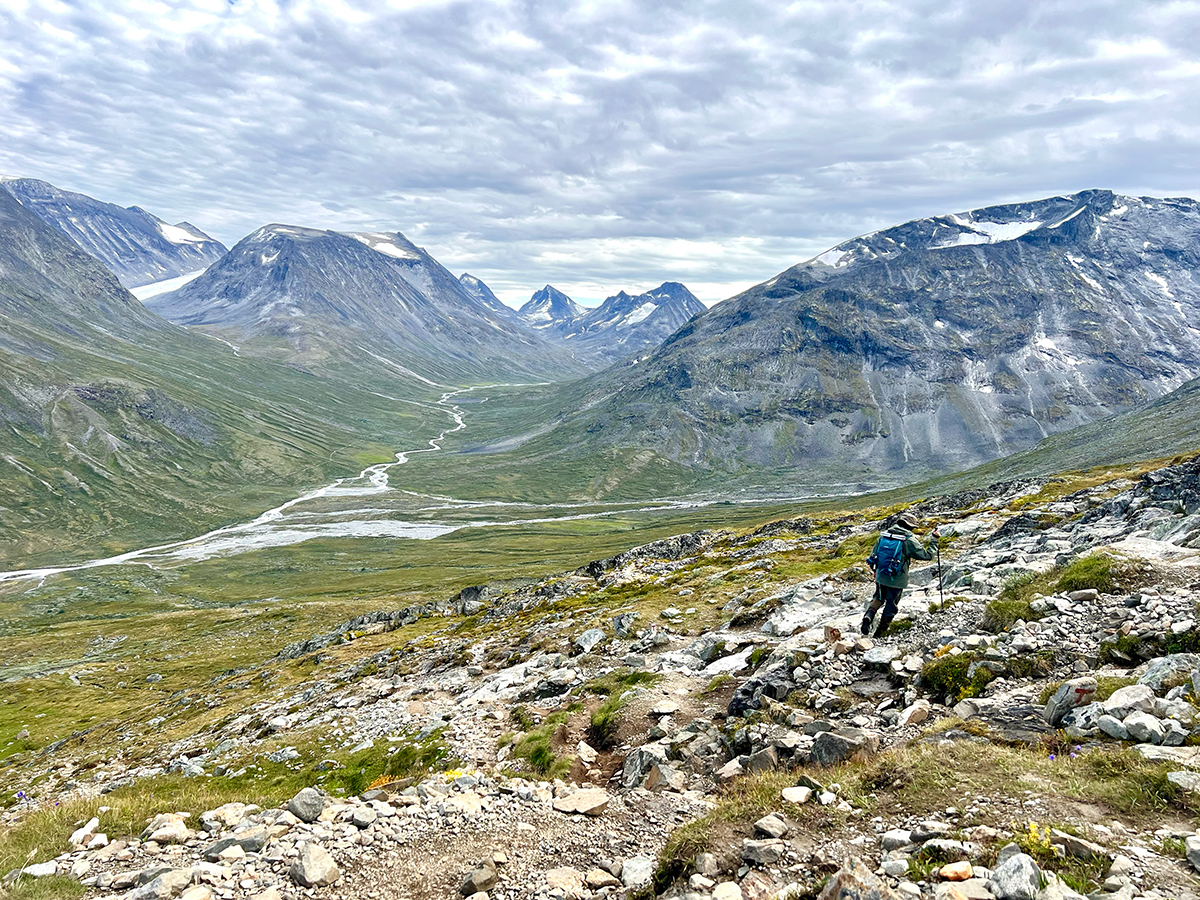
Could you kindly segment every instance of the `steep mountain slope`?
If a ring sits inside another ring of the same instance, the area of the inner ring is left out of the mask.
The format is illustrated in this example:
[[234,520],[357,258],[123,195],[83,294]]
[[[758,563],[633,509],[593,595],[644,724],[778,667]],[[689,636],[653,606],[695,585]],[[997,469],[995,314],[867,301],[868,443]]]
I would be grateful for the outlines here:
[[657,347],[673,333],[695,316],[705,312],[706,308],[685,286],[676,282],[667,282],[653,290],[633,297],[624,291],[607,299],[599,306],[564,326],[559,333],[575,347],[582,346],[610,361],[614,361],[639,350]]
[[[6,193],[0,190],[0,422],[0,559],[5,569],[40,563],[57,563],[186,536],[265,509],[305,487],[360,470],[363,460],[386,460],[394,448],[437,433],[447,420],[445,413],[395,401],[343,383],[319,380],[286,366],[239,357],[211,339],[178,328],[147,311],[104,267]],[[379,391],[398,387],[381,378],[372,386]]]
[[853,239],[719,305],[682,328],[651,356],[594,376],[563,398],[559,427],[531,438],[525,453],[603,453],[607,447],[639,446],[702,471],[732,474],[753,466],[776,470],[781,478],[849,484],[893,483],[970,466],[1030,447],[1046,436],[1149,402],[1200,374],[1200,210],[1194,200],[1118,197],[1105,190],[922,220]]
[[434,259],[399,233],[349,234],[276,224],[263,227],[238,243],[223,259],[186,286],[148,301],[150,308],[172,321],[202,329],[241,345],[244,352],[275,354],[295,364],[328,372],[369,363],[408,372],[421,379],[447,383],[496,378],[536,378],[581,373],[581,366],[534,331],[488,307]]
[[529,326],[552,333],[558,333],[586,313],[586,309],[573,301],[569,296],[550,285],[547,285],[532,295],[531,299],[520,307],[518,314]]
[[502,302],[483,281],[468,273],[464,273],[459,276],[459,281],[465,291],[480,303],[493,312],[508,320],[520,319],[516,311]]
[[24,178],[3,179],[0,185],[40,218],[65,234],[83,250],[101,261],[127,287],[134,287],[183,275],[206,267],[226,253],[224,246],[187,222],[171,225],[138,207],[125,208],[96,200],[83,194],[62,190],[44,181]]

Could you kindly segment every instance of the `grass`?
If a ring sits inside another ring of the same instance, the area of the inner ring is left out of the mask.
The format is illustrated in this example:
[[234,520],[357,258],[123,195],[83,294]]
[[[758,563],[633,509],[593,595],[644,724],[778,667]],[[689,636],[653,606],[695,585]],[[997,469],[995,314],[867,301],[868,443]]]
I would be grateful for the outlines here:
[[970,673],[971,665],[979,659],[977,654],[963,653],[958,655],[945,655],[925,663],[921,671],[922,686],[934,694],[944,697],[948,703],[955,703],[963,699],[979,696],[988,683],[996,677],[995,673],[982,666],[977,667],[975,673]]
[[523,759],[532,771],[543,778],[551,779],[564,776],[570,769],[572,757],[562,756],[555,752],[554,745],[555,734],[559,726],[565,725],[573,709],[555,711],[544,718],[540,724],[533,725],[526,711],[519,721],[514,714],[514,722],[527,721],[532,726],[516,736],[509,756],[513,759]]
[[1094,589],[1101,593],[1112,593],[1119,589],[1132,587],[1137,580],[1137,563],[1124,564],[1105,554],[1095,553],[1077,559],[1063,567],[1056,567],[1044,573],[1024,572],[1016,574],[1007,579],[997,597],[986,603],[981,627],[995,634],[1008,629],[1019,620],[1031,621],[1042,617],[1032,609],[1031,603],[1036,594],[1048,595],[1058,593],[1064,594],[1079,590]]
[[607,698],[591,715],[587,731],[587,739],[589,744],[595,748],[607,750],[614,746],[623,718],[623,708],[628,704],[623,696],[614,695]]

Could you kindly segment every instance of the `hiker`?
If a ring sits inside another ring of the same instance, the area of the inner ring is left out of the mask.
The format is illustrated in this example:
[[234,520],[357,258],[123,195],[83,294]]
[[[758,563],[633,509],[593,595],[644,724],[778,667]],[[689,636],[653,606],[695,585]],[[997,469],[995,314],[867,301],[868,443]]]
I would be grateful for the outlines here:
[[[915,525],[907,516],[901,515],[890,527],[882,532],[867,563],[875,573],[875,592],[865,611],[861,626],[862,635],[869,634],[872,621],[882,606],[883,611],[875,634],[876,638],[882,637],[895,617],[903,590],[908,585],[908,573],[911,559],[930,560],[934,559],[934,552],[917,538],[913,533]],[[939,535],[936,528],[931,534],[935,541]]]

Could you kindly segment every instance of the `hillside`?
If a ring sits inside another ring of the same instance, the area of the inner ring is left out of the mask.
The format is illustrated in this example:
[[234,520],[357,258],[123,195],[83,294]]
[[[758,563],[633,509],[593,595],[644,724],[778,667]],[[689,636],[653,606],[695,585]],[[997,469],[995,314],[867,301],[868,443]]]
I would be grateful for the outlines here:
[[1120,197],[1104,191],[920,220],[855,239],[718,305],[671,336],[659,350],[583,381],[564,395],[554,427],[529,434],[521,452],[531,459],[560,455],[596,458],[622,447],[638,447],[693,470],[697,480],[748,479],[779,484],[796,467],[823,488],[900,483],[971,466],[1030,448],[1045,437],[1151,402],[1200,374],[1200,288],[1193,277],[1200,261],[1200,214],[1194,201]]
[[96,200],[84,194],[62,190],[46,182],[25,178],[11,178],[0,181],[0,186],[45,222],[63,233],[84,251],[99,260],[128,288],[170,279],[202,269],[219,259],[227,251],[223,245],[186,221],[171,225],[139,207],[126,208]]
[[[5,422],[0,449],[6,473],[0,484],[0,555],[5,568],[98,555],[185,536],[260,512],[298,490],[391,456],[396,443],[435,435],[448,419],[444,411],[390,401],[376,393],[341,383],[321,382],[291,368],[238,356],[228,346],[178,328],[149,312],[95,260],[4,192],[0,192],[0,410]],[[411,389],[412,380],[375,386]]]

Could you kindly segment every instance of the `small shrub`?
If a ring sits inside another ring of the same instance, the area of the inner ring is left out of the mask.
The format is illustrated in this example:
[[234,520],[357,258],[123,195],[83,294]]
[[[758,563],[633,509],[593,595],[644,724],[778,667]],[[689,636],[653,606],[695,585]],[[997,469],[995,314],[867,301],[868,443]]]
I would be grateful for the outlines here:
[[1022,678],[1035,678],[1042,677],[1050,673],[1053,669],[1055,661],[1055,655],[1053,651],[1043,650],[1035,653],[1016,656],[1009,659],[1007,665],[1008,671],[1011,675]]
[[996,677],[994,672],[982,666],[976,667],[976,672],[970,673],[971,664],[977,660],[977,654],[964,653],[957,655],[946,655],[926,663],[921,671],[922,683],[931,693],[945,696],[948,702],[956,702],[966,698],[978,696],[990,681]]
[[757,670],[769,656],[771,652],[770,648],[760,646],[751,651],[748,657],[748,664],[751,670]]

